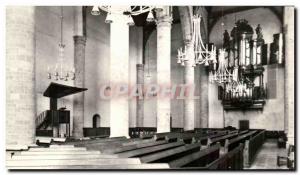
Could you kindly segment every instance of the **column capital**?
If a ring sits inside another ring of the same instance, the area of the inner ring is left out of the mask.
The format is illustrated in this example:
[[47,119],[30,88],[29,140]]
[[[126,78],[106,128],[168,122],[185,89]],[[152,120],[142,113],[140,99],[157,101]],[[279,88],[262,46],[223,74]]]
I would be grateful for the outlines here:
[[75,44],[81,44],[85,45],[86,43],[86,38],[87,37],[83,36],[76,35],[74,36],[73,37]]

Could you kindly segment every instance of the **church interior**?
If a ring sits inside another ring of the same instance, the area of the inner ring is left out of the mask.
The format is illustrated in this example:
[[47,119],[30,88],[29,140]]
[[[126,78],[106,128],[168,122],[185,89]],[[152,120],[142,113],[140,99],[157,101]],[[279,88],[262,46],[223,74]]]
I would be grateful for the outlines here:
[[6,6],[6,168],[11,169],[174,169],[199,170],[295,170],[295,151],[294,70],[295,66],[294,39],[295,8],[291,6]]

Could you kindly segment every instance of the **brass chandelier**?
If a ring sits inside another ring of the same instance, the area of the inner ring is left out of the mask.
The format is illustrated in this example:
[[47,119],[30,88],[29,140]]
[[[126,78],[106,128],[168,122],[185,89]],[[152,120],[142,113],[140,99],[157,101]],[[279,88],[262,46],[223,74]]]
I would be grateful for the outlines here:
[[47,78],[49,79],[53,79],[57,81],[59,80],[66,81],[71,80],[75,80],[76,76],[75,75],[75,69],[73,68],[70,69],[70,68],[64,66],[64,60],[65,56],[64,51],[66,45],[64,44],[63,39],[63,7],[61,7],[61,14],[60,18],[61,26],[60,24],[61,30],[60,41],[58,45],[59,47],[59,53],[58,62],[56,63],[54,68],[50,66],[47,67]]

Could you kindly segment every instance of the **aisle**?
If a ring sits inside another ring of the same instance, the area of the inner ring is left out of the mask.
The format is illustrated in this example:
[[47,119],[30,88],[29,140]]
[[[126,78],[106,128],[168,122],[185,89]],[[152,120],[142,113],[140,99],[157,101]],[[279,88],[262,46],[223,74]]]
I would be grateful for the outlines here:
[[249,169],[287,169],[287,167],[286,166],[282,166],[278,167],[277,164],[277,155],[281,154],[282,155],[285,151],[284,147],[279,149],[277,146],[277,144],[276,140],[274,140],[268,139],[264,144],[261,149],[258,153],[252,165]]

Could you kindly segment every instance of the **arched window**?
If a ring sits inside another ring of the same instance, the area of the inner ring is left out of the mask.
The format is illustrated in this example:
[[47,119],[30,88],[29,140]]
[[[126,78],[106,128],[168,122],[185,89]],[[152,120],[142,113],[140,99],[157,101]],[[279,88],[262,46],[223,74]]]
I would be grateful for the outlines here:
[[93,128],[97,128],[100,127],[100,115],[99,114],[95,114],[93,117]]

